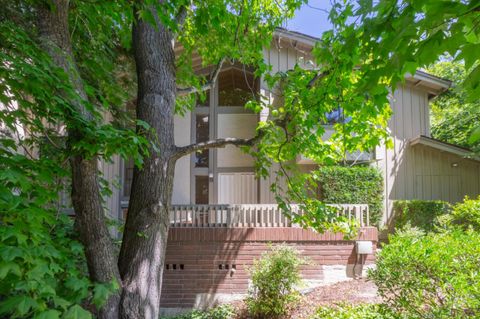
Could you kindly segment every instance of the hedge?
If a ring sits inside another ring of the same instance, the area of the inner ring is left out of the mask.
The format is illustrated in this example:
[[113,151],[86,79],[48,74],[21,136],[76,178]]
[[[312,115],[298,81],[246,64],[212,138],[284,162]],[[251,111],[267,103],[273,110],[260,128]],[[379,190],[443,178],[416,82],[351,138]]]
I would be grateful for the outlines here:
[[383,179],[379,170],[373,167],[367,166],[354,166],[350,167],[338,166],[327,166],[318,168],[316,175],[319,187],[319,195],[320,199],[327,203],[350,204],[369,204],[370,220],[372,225],[376,225],[381,220],[383,209]]
[[433,231],[437,222],[439,216],[449,213],[451,207],[449,203],[444,201],[422,200],[399,200],[394,202],[393,211],[393,218],[390,224],[390,228],[399,229],[403,228],[407,225],[421,229],[427,232]]

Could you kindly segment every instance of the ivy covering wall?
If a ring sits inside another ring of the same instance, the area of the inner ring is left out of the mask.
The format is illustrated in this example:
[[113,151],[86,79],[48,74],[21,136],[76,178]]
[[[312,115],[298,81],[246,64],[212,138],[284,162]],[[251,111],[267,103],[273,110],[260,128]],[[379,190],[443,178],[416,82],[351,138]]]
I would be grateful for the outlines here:
[[339,166],[328,166],[318,168],[317,177],[319,188],[319,195],[320,199],[327,203],[350,204],[368,204],[370,212],[370,221],[371,225],[378,225],[383,213],[383,179],[379,170],[373,167],[367,166],[355,166],[351,167]]

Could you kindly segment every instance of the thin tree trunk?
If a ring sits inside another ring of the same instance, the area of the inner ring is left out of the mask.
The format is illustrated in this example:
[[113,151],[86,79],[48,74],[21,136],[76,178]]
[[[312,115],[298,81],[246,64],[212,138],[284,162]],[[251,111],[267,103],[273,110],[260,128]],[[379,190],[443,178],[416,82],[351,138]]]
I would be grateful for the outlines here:
[[[90,277],[95,282],[107,283],[116,280],[120,283],[120,278],[112,244],[106,224],[98,177],[97,158],[85,158],[80,155],[75,155],[70,160],[72,172],[72,202],[75,213],[75,220],[85,251]],[[37,13],[38,23],[42,45],[45,50],[51,57],[55,63],[65,71],[78,94],[84,101],[88,99],[73,56],[68,25],[69,0],[50,0],[51,8],[47,4],[39,5]],[[120,291],[111,295],[99,313],[99,318],[111,319],[118,318],[118,306],[120,299]],[[93,121],[93,117],[80,101],[71,101],[78,113],[87,121]],[[81,133],[67,126],[69,141],[81,139]]]
[[171,203],[175,162],[174,155],[175,151],[173,123],[176,94],[175,57],[172,45],[173,34],[157,20],[156,27],[136,17],[133,29],[133,40],[138,80],[137,118],[146,122],[154,129],[148,139],[157,146],[150,150],[150,155],[145,158],[142,169],[135,169],[119,263],[120,272],[124,285],[121,301],[120,318],[158,318],[159,312],[164,261],[169,225],[169,210]]

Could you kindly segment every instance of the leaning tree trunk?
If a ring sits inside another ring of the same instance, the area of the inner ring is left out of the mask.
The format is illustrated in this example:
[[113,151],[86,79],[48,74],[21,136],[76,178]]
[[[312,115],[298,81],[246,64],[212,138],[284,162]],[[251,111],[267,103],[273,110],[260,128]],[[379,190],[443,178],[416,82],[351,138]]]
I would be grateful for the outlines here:
[[[75,213],[75,222],[85,249],[90,278],[96,282],[107,283],[120,279],[114,252],[106,224],[98,176],[97,158],[86,158],[79,153],[70,159],[72,174],[72,202]],[[73,56],[68,23],[69,0],[51,0],[51,7],[46,3],[38,6],[37,17],[40,36],[42,46],[56,64],[64,70],[77,93],[84,102],[88,99]],[[120,292],[111,295],[99,313],[99,318],[111,319],[118,318],[118,306],[120,298]],[[76,111],[84,120],[93,121],[93,117],[80,101],[71,101]],[[68,121],[66,121],[69,142],[75,142],[82,138],[82,133],[68,126]]]
[[142,20],[137,17],[133,29],[133,44],[137,70],[138,82],[137,119],[147,122],[153,129],[148,139],[157,146],[151,148],[150,155],[145,158],[142,169],[135,169],[134,173],[127,218],[119,261],[120,274],[124,284],[121,301],[120,318],[158,318],[163,271],[169,224],[169,210],[171,202],[175,161],[173,157],[175,151],[173,123],[176,94],[175,57],[172,45],[172,33],[157,20],[156,27]]

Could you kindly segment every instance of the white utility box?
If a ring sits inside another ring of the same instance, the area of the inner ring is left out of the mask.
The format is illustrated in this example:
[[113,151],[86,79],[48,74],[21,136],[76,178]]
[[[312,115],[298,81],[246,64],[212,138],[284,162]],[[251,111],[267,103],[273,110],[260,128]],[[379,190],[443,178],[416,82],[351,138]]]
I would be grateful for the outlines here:
[[372,241],[356,241],[356,248],[357,254],[372,254],[373,252],[373,245]]

